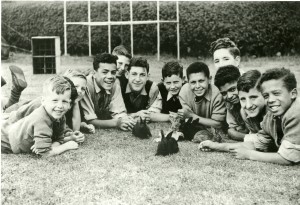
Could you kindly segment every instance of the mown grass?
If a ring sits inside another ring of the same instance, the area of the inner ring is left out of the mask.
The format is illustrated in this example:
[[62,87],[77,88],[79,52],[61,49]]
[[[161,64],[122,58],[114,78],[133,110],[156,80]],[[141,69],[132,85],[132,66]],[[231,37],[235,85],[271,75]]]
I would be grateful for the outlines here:
[[[95,134],[86,136],[86,140],[79,149],[51,158],[45,159],[30,155],[1,155],[1,188],[2,204],[300,204],[300,177],[299,166],[293,166],[289,167],[252,161],[247,161],[234,159],[229,153],[201,152],[197,150],[197,145],[190,142],[179,142],[180,152],[172,156],[162,157],[154,156],[158,145],[152,140],[157,136],[160,129],[166,130],[170,127],[169,123],[149,123],[153,139],[141,140],[133,137],[131,133],[112,129],[97,130]],[[23,68],[29,85],[23,93],[22,99],[31,99],[40,95],[42,82],[51,75],[32,75],[31,57],[27,55],[15,55],[13,59],[1,63],[1,73],[9,83],[2,90],[2,96],[8,96],[11,84],[8,66],[14,64]],[[283,57],[281,58],[267,58],[243,60],[243,70],[255,69],[264,70],[268,68],[285,66],[293,70],[300,84],[300,57]],[[69,67],[87,69],[91,68],[92,59],[88,57],[62,57],[62,65],[64,69]],[[164,61],[170,60],[169,57],[164,57],[161,62],[157,62],[155,56],[149,56],[151,79],[159,81],[160,77],[160,69]],[[184,67],[197,59],[182,59]],[[213,75],[215,72],[209,59],[203,59],[209,64]]]

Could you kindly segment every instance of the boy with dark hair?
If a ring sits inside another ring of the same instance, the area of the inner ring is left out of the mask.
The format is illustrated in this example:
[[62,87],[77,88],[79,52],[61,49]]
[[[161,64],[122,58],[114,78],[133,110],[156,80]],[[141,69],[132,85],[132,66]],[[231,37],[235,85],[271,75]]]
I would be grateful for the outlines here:
[[174,61],[170,61],[165,64],[162,69],[162,82],[159,83],[158,86],[162,99],[162,108],[161,113],[157,113],[156,116],[157,120],[155,121],[170,121],[170,112],[177,113],[179,109],[182,109],[182,106],[179,100],[179,93],[184,83],[183,70],[183,68],[178,62]]
[[124,79],[125,78],[125,74],[128,69],[130,63],[130,59],[132,58],[131,54],[130,54],[124,45],[120,45],[116,47],[115,47],[112,52],[112,55],[114,55],[118,57],[117,62],[117,77],[120,81]]
[[120,86],[117,84],[115,84],[117,69],[116,63],[117,57],[113,55],[107,53],[103,53],[103,54],[95,56],[93,64],[94,70],[94,74],[87,77],[87,87],[86,92],[83,98],[80,102],[85,120],[89,123],[94,125],[97,128],[106,128],[117,127],[123,130],[131,130],[135,123],[133,119],[127,116],[126,112],[126,108],[122,96]]
[[146,59],[139,57],[133,57],[130,62],[130,65],[125,75],[128,80],[121,82],[121,88],[123,97],[127,111],[133,118],[140,117],[144,120],[149,121],[151,117],[151,113],[160,113],[162,106],[161,101],[161,97],[157,85],[153,82],[149,80],[149,65]]
[[252,140],[249,142],[245,142],[240,146],[236,146],[229,149],[234,154],[236,158],[243,159],[247,159],[287,165],[295,164],[300,162],[300,125],[299,127],[300,119],[300,100],[297,96],[297,82],[294,74],[287,69],[283,68],[274,68],[266,71],[262,76],[258,85],[266,104],[268,111],[261,124],[262,129],[257,134],[252,136]]
[[180,101],[183,108],[177,111],[178,113],[183,119],[191,117],[195,119],[199,118],[199,123],[205,127],[222,128],[223,124],[225,120],[226,110],[223,99],[218,89],[213,85],[211,85],[211,78],[208,66],[201,62],[195,62],[188,66],[186,71],[186,75],[188,80],[187,84],[183,85],[179,94]]
[[[210,51],[213,56],[214,64],[216,69],[217,69],[223,66],[232,65],[239,67],[241,58],[240,55],[240,51],[237,47],[235,43],[228,38],[221,38],[211,43]],[[244,71],[240,69],[240,73],[243,75]]]
[[240,77],[240,72],[238,68],[232,65],[228,65],[219,68],[215,76],[214,83],[218,88],[224,99],[227,110],[226,121],[229,127],[228,132],[229,137],[234,140],[243,141],[245,135],[249,132],[241,115],[241,105],[239,99],[237,87],[237,83]]
[[34,153],[46,156],[50,156],[59,154],[65,151],[78,148],[78,144],[70,139],[70,133],[73,131],[66,129],[65,118],[65,114],[70,107],[71,87],[68,81],[59,76],[53,76],[45,82],[43,87],[42,104],[39,108],[35,109],[32,113],[23,118],[19,119],[14,110],[11,114],[8,119],[4,120],[3,126],[1,128],[1,153]]

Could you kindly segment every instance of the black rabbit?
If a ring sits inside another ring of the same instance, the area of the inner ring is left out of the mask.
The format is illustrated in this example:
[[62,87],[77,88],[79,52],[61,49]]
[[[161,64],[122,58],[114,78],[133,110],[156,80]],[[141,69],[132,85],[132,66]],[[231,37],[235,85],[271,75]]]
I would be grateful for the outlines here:
[[144,139],[149,139],[152,135],[149,128],[146,123],[146,120],[143,121],[142,118],[140,118],[135,125],[132,130],[133,135],[139,138]]
[[172,137],[172,133],[174,132],[170,132],[165,138],[163,131],[161,129],[161,141],[158,145],[157,151],[156,155],[160,155],[164,156],[172,154],[179,152],[179,149],[177,141]]
[[[194,137],[195,134],[199,131],[205,129],[205,127],[203,125],[199,124],[199,119],[197,119],[193,121],[193,118],[191,117],[186,121],[188,122],[183,122],[179,127],[179,131],[183,133],[184,137],[184,140],[188,140],[191,141]],[[182,140],[182,138],[178,139],[181,140]]]

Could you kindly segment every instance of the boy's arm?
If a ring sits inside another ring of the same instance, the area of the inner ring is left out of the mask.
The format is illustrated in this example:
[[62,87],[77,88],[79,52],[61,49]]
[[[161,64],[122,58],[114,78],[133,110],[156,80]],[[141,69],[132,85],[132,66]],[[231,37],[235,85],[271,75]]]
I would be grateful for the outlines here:
[[169,116],[169,114],[159,113],[151,113],[150,116],[151,121],[156,122],[165,122],[170,121]]
[[235,149],[241,147],[245,147],[250,150],[255,150],[255,148],[252,142],[248,142],[234,143],[222,143],[214,142],[210,140],[207,140],[200,143],[198,148],[202,151],[208,151],[212,150],[214,151],[229,152],[230,150]]
[[79,104],[78,102],[75,102],[72,109],[72,123],[73,129],[74,131],[78,131],[80,130],[81,118]]
[[40,153],[34,148],[32,148],[32,151],[37,154],[39,154],[44,157],[49,157],[53,156],[58,155],[68,150],[77,149],[78,149],[78,145],[77,143],[73,141],[70,141],[65,143],[60,145],[61,144],[54,144],[52,145],[50,150],[46,152],[42,153]]
[[89,121],[88,123],[92,124],[97,128],[118,128],[125,131],[129,130],[133,130],[132,129],[135,124],[134,121],[131,117],[127,116],[125,117],[121,117],[117,119],[106,120],[102,120],[96,119]]
[[264,162],[275,163],[285,165],[290,165],[293,163],[283,158],[280,154],[276,153],[269,153],[261,152],[254,150],[250,150],[246,148],[242,147],[238,147],[238,148],[231,149],[230,152],[233,153],[236,158],[241,159],[246,159]]
[[191,117],[194,119],[192,120],[199,119],[199,123],[203,125],[208,127],[221,128],[222,126],[222,122],[212,119],[208,118],[206,118],[199,116],[194,113],[189,109],[184,108],[180,110],[178,110],[178,114],[181,116],[182,114],[184,118],[188,118]]
[[243,141],[244,138],[246,134],[243,133],[238,131],[233,128],[229,128],[231,129],[228,129],[228,135],[229,135],[231,139],[238,141]]

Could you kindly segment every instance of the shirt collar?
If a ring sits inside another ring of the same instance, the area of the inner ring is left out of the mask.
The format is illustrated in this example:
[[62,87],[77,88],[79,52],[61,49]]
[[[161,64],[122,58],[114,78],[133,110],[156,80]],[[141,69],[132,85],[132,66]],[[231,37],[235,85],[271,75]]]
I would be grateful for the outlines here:
[[[93,81],[93,82],[95,89],[96,93],[100,93],[100,91],[104,88],[100,88],[97,84],[94,75],[93,78],[92,77]],[[110,94],[112,93],[108,90],[105,90],[107,94],[111,95]]]
[[[127,83],[126,88],[125,94],[126,93],[131,93],[132,91],[129,85],[129,83]],[[145,85],[140,93],[140,95],[147,95],[147,93],[145,87]]]
[[[205,96],[201,96],[204,98],[208,101],[211,101],[211,95],[212,97],[211,92],[212,94],[211,84],[210,86],[209,84],[208,89],[204,95]],[[195,99],[195,103],[196,101],[196,97],[197,97],[194,93]]]

